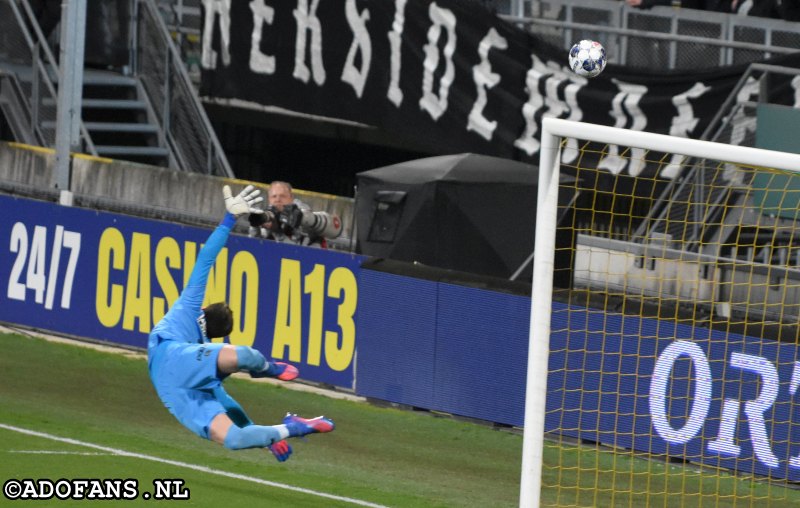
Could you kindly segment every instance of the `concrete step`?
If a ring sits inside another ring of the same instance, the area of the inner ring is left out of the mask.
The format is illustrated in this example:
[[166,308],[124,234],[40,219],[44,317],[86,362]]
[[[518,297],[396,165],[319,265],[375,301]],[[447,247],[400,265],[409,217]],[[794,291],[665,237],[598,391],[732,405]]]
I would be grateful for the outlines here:
[[139,156],[162,157],[168,156],[169,152],[166,148],[159,147],[139,146],[124,146],[102,145],[96,145],[95,147],[99,155],[104,156]]
[[[84,98],[82,101],[82,108],[103,109],[134,109],[143,110],[147,107],[144,101],[133,99],[88,99]],[[45,106],[56,107],[56,102],[54,99],[46,98],[41,102]]]
[[82,99],[82,108],[105,109],[136,109],[143,110],[147,107],[144,101],[136,99]]
[[[151,134],[155,134],[159,132],[159,128],[155,125],[143,123],[102,122],[84,122],[84,125],[88,131],[117,132]],[[56,129],[56,124],[52,121],[42,122],[42,127],[46,129]]]
[[84,73],[83,82],[84,86],[96,86],[100,85],[105,86],[110,86],[121,87],[119,86],[135,87],[139,81],[135,78],[114,73],[98,72],[87,72]]
[[120,132],[155,134],[159,132],[159,128],[155,125],[143,123],[132,123],[110,122],[85,122],[84,124],[89,131]]

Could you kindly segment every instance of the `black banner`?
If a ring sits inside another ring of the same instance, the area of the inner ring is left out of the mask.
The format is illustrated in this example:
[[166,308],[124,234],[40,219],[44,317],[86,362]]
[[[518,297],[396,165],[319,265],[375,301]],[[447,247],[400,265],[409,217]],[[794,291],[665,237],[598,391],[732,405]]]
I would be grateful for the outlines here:
[[[349,120],[379,127],[414,146],[432,148],[437,154],[472,152],[537,163],[540,118],[550,116],[678,136],[699,137],[731,93],[746,67],[711,68],[705,72],[652,74],[615,65],[612,53],[605,73],[591,80],[579,77],[567,69],[567,52],[544,43],[535,35],[497,18],[476,2],[461,0],[254,0],[250,2],[213,2],[214,11],[204,14],[202,96],[229,98],[311,114]],[[599,166],[617,175],[675,177],[675,167],[647,168],[615,157],[613,146]],[[792,98],[788,79],[775,91]],[[565,151],[566,162],[577,153]],[[795,62],[794,55],[781,61]],[[753,100],[745,94],[739,100]]]

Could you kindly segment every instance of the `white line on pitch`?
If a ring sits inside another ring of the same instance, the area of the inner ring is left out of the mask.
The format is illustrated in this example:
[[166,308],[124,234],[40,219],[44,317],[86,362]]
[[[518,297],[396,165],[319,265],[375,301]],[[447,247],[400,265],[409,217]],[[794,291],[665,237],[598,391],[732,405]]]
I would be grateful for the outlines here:
[[26,454],[37,454],[60,455],[70,455],[93,456],[111,456],[116,454],[110,453],[88,452],[65,451],[43,450],[8,450],[7,453]]
[[262,479],[192,464],[127,451],[49,434],[13,426],[0,423],[0,428],[28,435],[99,450],[116,455],[142,459],[172,465],[206,473],[255,483],[268,486],[292,491],[357,505],[375,508],[389,508],[385,506],[352,498],[344,497]]

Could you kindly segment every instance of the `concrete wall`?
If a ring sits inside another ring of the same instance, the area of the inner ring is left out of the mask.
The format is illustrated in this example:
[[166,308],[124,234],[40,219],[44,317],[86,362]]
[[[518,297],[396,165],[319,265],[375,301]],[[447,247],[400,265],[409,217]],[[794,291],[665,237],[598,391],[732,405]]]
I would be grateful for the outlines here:
[[[254,182],[175,171],[159,167],[76,154],[74,159],[72,181],[72,190],[79,205],[82,198],[97,198],[90,201],[109,204],[135,214],[160,210],[166,215],[196,217],[199,222],[215,222],[225,213],[221,190],[224,184],[231,185],[235,193],[248,183],[260,188],[266,193],[269,185]],[[0,142],[0,183],[19,188],[24,188],[31,193],[55,191],[54,150],[14,143]],[[338,215],[343,221],[343,237],[350,238],[353,223],[354,199],[295,189],[295,195],[316,211],[325,211]],[[282,178],[292,182],[290,174]],[[337,243],[345,244],[344,238]]]

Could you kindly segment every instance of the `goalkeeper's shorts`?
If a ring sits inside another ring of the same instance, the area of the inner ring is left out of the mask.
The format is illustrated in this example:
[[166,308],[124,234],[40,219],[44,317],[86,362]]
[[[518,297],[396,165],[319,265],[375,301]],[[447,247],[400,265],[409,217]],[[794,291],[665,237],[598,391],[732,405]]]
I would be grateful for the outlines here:
[[150,351],[150,375],[154,386],[162,402],[181,424],[202,438],[208,439],[211,421],[220,413],[226,413],[225,409],[213,394],[213,390],[221,385],[221,381],[217,375],[217,359],[224,343],[204,344],[183,343],[172,341],[164,341]]

